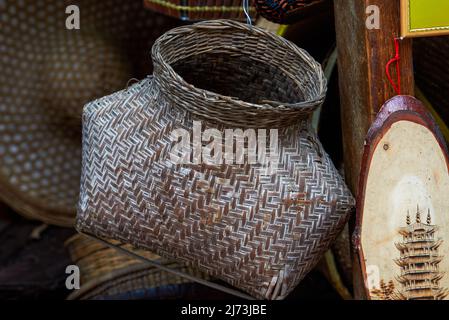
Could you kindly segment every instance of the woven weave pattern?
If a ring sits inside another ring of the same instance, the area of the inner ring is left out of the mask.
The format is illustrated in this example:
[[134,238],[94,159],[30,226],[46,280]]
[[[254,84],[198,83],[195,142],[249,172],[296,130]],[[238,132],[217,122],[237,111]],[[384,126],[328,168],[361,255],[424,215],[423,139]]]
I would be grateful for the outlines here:
[[[0,0],[0,198],[17,211],[27,217],[58,225],[73,226],[79,192],[79,177],[81,173],[81,115],[84,104],[94,99],[124,88],[130,78],[144,75],[151,71],[151,65],[146,58],[154,40],[165,30],[173,27],[176,21],[144,10],[141,0],[112,0],[102,1],[80,0],[21,0]],[[66,6],[77,5],[80,10],[80,30],[67,30],[65,24],[67,17]]]
[[[91,238],[81,235],[76,235],[67,241],[65,245],[69,251],[72,261],[80,268],[81,282],[81,290],[73,292],[67,299],[105,299],[112,298],[116,299],[129,298],[142,298],[142,294],[147,290],[161,288],[165,286],[174,286],[191,282],[183,278],[158,269],[147,264],[137,259],[129,257]],[[172,269],[188,273],[195,276],[204,278],[205,275],[183,265],[175,262],[165,261],[158,256],[148,251],[144,251],[140,250],[135,252],[148,259],[157,260],[164,265]],[[129,245],[124,246],[130,249]]]
[[[109,237],[186,262],[259,298],[283,299],[315,264],[344,225],[354,202],[350,193],[309,126],[309,113],[321,104],[327,88],[320,66],[306,53],[285,40],[255,27],[248,27],[240,23],[218,20],[172,30],[159,39],[153,47],[154,75],[127,89],[95,101],[85,107],[83,119],[83,171],[77,229],[103,237]],[[170,156],[174,142],[169,136],[173,129],[180,128],[191,130],[193,120],[203,120],[206,128],[217,128],[221,131],[228,127],[279,128],[280,161],[269,175],[262,164],[184,165],[173,163]],[[286,56],[285,65],[277,66],[278,52]],[[233,97],[221,95],[217,91],[231,93]],[[189,81],[208,89],[198,87],[184,80],[189,77]],[[223,62],[228,67],[219,72]],[[210,60],[205,63],[204,53]]]
[[258,13],[265,18],[270,21],[283,24],[289,24],[297,21],[300,16],[301,12],[314,6],[329,0],[255,0],[255,5]]
[[[186,21],[194,21],[214,19],[222,19],[245,20],[245,16],[243,8],[243,0],[176,0],[144,0],[145,7],[157,12]],[[256,15],[255,9],[253,6],[249,6],[248,13],[253,20]]]

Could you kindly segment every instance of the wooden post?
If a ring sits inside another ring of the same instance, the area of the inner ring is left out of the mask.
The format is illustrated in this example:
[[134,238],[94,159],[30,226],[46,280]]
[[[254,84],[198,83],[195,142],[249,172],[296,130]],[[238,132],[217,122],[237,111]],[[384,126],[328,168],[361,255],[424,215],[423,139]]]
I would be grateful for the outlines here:
[[[385,102],[396,94],[386,77],[385,68],[386,64],[395,55],[394,38],[400,36],[400,1],[394,0],[334,0],[338,53],[339,74],[342,115],[342,124],[344,143],[344,154],[346,179],[352,191],[356,194],[365,136],[379,109]],[[401,60],[400,64],[402,79],[402,94],[408,94],[413,95],[414,91],[412,56],[412,43],[410,39],[401,40],[400,50]],[[366,21],[369,16],[366,11],[369,5],[376,5],[380,10],[380,29],[367,30]]]
[[[365,136],[378,111],[385,102],[396,94],[386,76],[385,67],[389,60],[395,55],[394,38],[400,36],[400,0],[334,0],[335,20],[336,26],[338,53],[339,81],[341,100],[341,107],[344,155],[346,180],[355,196],[358,191],[358,182],[361,165]],[[400,67],[402,78],[402,94],[414,94],[414,86],[412,52],[412,43],[410,39],[401,40],[400,51]],[[354,296],[358,299],[366,298],[361,271],[357,262],[353,265],[354,283]],[[380,29],[368,30],[366,23],[368,16],[367,9],[371,4],[379,7]],[[353,228],[349,229],[352,235]]]

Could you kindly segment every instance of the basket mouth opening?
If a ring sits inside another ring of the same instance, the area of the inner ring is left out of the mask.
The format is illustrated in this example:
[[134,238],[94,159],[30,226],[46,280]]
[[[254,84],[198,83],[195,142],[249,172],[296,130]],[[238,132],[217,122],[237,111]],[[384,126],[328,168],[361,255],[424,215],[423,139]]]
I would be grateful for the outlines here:
[[283,72],[280,68],[260,61],[254,60],[250,57],[243,54],[234,54],[210,51],[210,52],[190,56],[179,60],[171,64],[174,71],[185,81],[190,85],[201,90],[205,90],[218,96],[225,96],[230,98],[248,103],[260,105],[267,103],[290,104],[303,102],[306,100],[303,92],[299,86]]
[[153,47],[152,54],[155,78],[164,87],[179,95],[204,97],[235,102],[253,107],[264,106],[278,106],[299,107],[303,104],[320,106],[326,91],[326,81],[320,65],[306,52],[284,39],[262,29],[227,20],[213,20],[173,29],[158,39]]

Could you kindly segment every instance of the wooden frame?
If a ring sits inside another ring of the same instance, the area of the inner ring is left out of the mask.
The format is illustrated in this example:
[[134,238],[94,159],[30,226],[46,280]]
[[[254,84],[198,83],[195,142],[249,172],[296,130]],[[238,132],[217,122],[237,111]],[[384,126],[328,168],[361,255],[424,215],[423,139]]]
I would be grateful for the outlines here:
[[[401,0],[401,37],[417,37],[430,36],[449,35],[449,14],[446,25],[436,26],[430,26],[426,27],[422,26],[418,28],[412,28],[411,6],[411,2],[416,1],[424,1],[422,0]],[[425,0],[427,3],[431,1],[435,2],[438,1],[442,2],[448,0]],[[449,6],[448,3],[443,3],[447,6]]]

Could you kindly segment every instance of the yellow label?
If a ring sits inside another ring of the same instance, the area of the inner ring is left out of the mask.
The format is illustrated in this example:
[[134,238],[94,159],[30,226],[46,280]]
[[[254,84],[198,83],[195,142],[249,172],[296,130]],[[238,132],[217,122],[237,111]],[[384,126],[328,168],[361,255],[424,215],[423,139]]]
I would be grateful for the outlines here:
[[445,27],[449,27],[449,0],[409,0],[410,4],[410,24],[411,30],[432,28]]
[[445,34],[449,34],[449,0],[402,0],[401,15],[403,31],[403,36],[427,36]]

